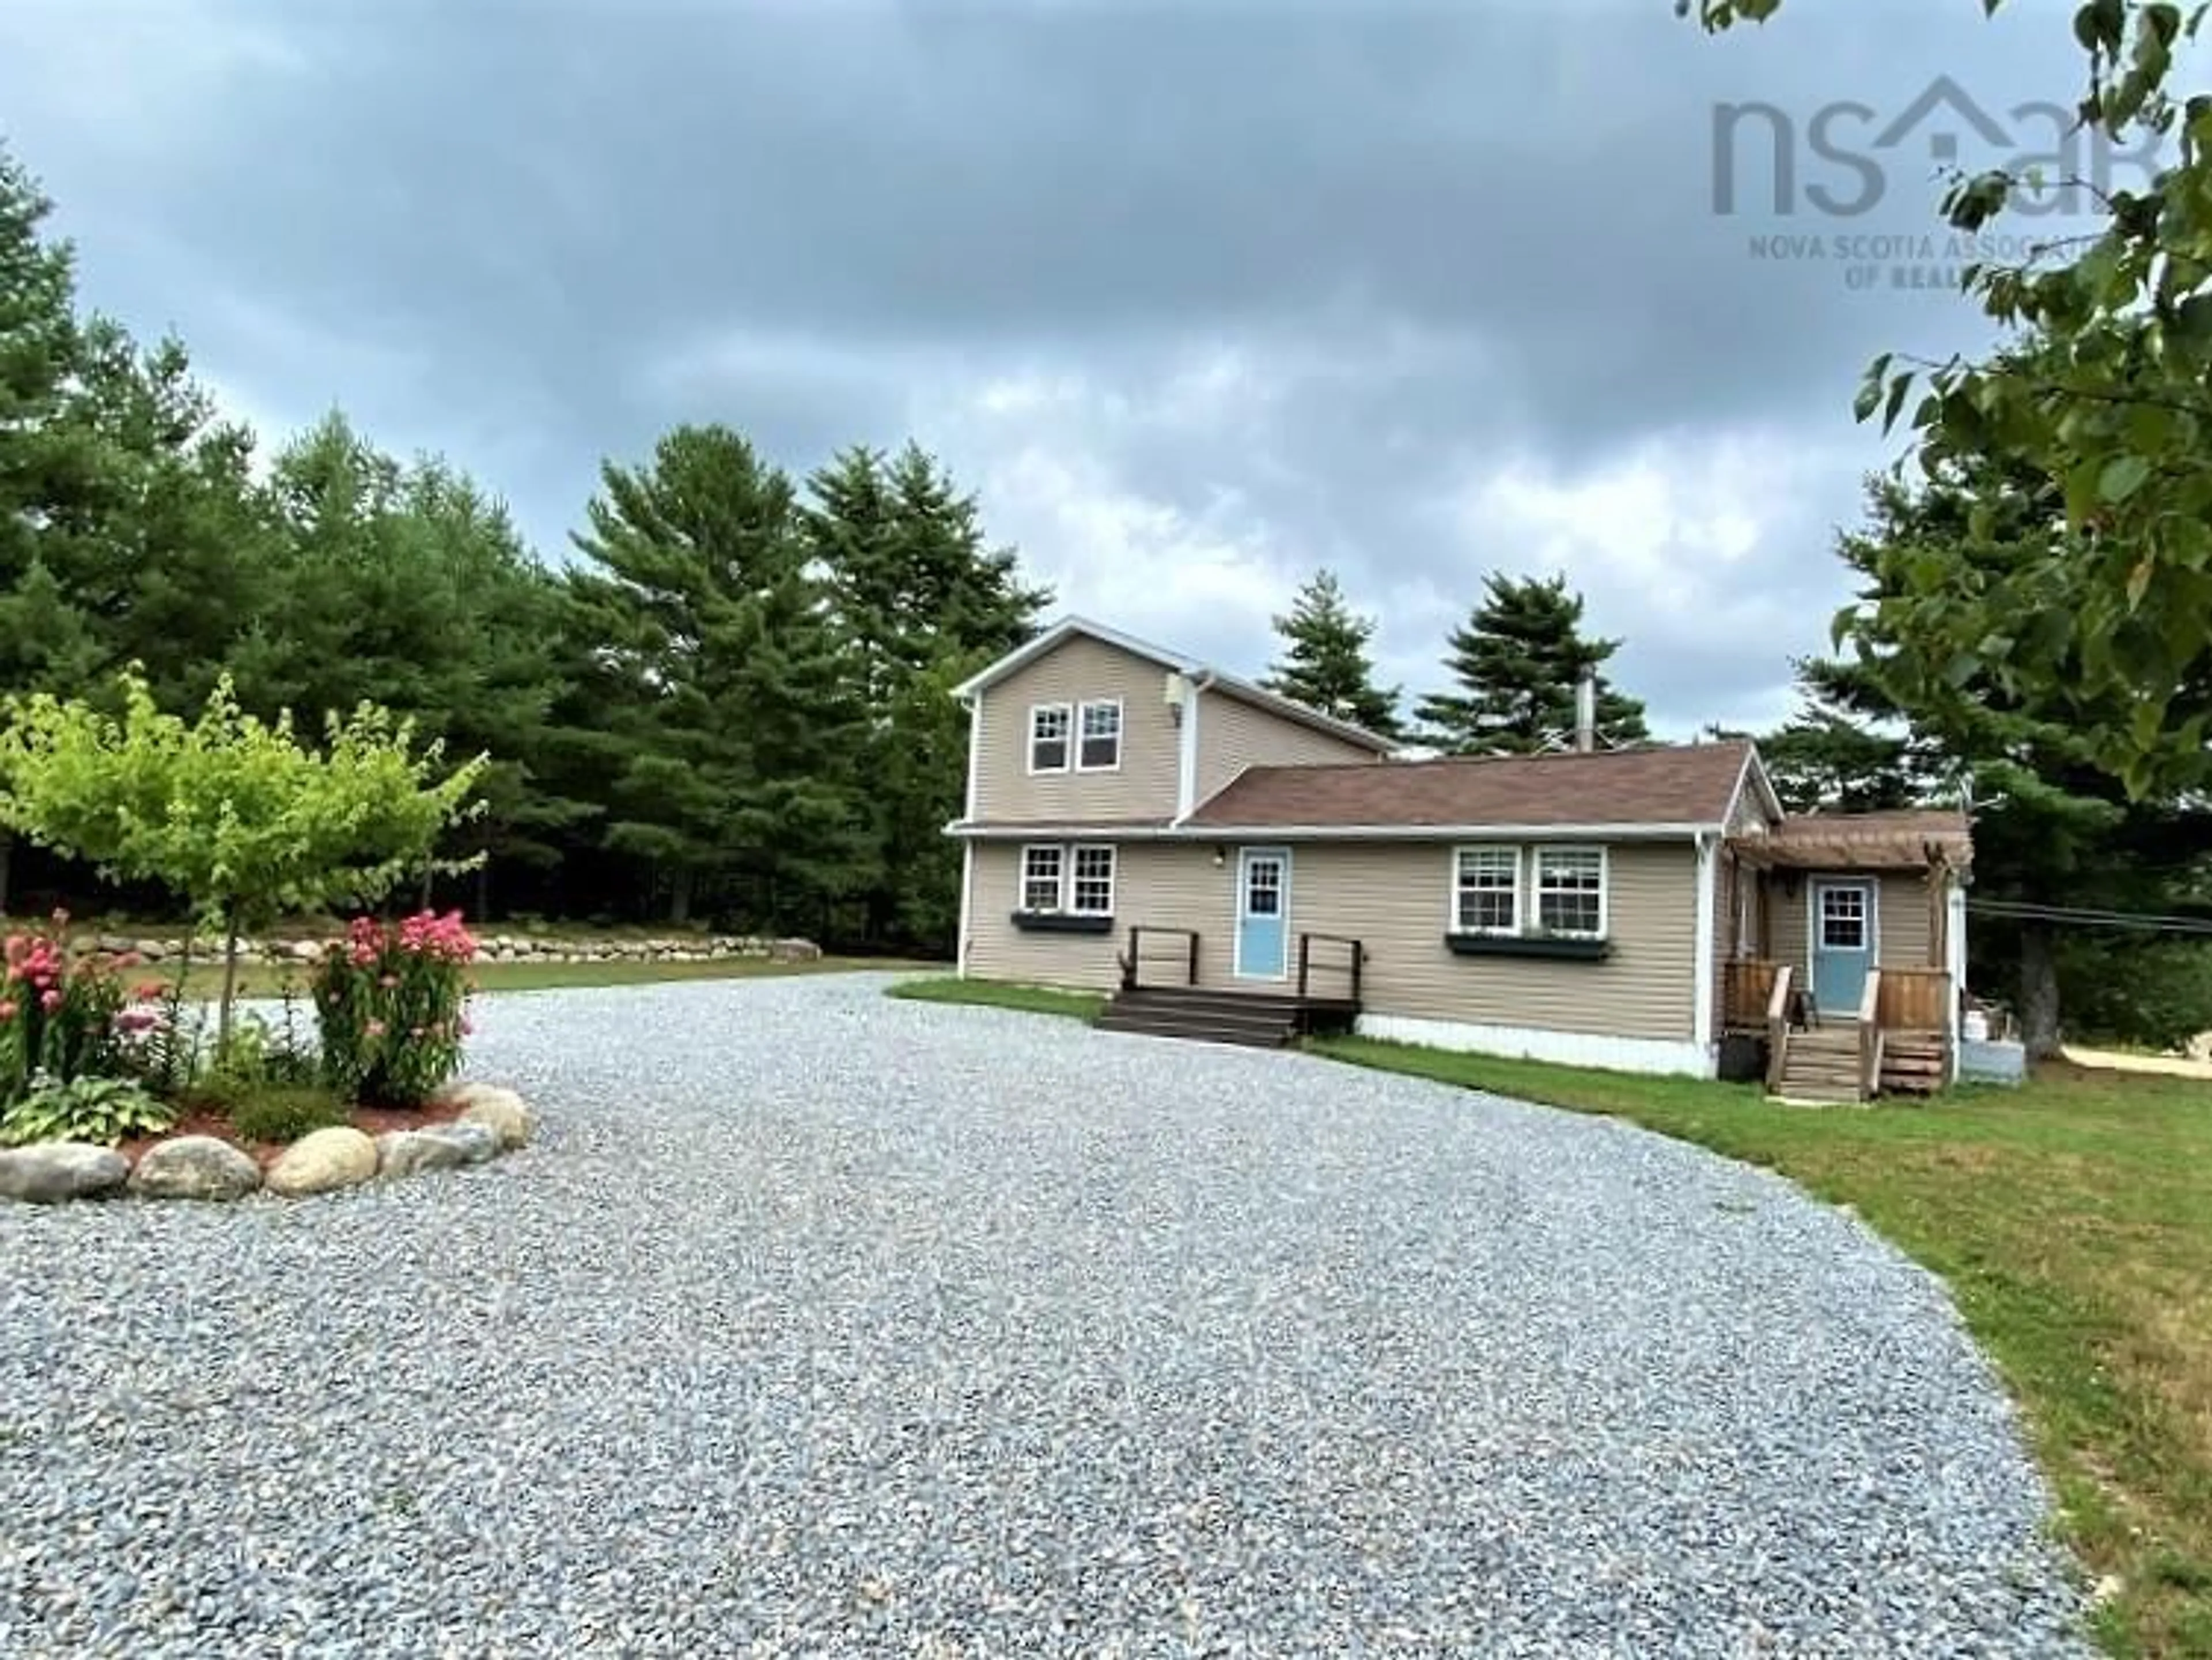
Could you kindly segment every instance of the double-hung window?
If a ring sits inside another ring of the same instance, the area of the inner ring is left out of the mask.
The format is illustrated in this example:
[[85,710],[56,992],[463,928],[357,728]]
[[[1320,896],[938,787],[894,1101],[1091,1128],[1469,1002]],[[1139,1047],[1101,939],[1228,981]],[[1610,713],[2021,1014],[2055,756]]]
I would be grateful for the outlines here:
[[1026,846],[1023,854],[1022,909],[1030,912],[1051,912],[1061,909],[1061,894],[1065,861],[1061,847],[1048,844]]
[[1515,846],[1467,847],[1456,851],[1455,925],[1461,933],[1511,934],[1519,930],[1521,850]]
[[1079,744],[1076,763],[1079,771],[1114,770],[1120,766],[1123,712],[1120,699],[1085,700],[1079,707]]
[[1110,846],[1085,846],[1073,848],[1069,909],[1080,915],[1111,915],[1113,912],[1116,851]]
[[1089,916],[1110,916],[1114,910],[1117,851],[1111,845],[1085,845],[1071,848],[1058,844],[1029,844],[1022,849],[1021,909],[1027,913],[1068,913]]
[[1060,772],[1067,770],[1070,765],[1072,711],[1068,703],[1032,705],[1030,711],[1029,769],[1031,773]]
[[1541,933],[1579,938],[1601,939],[1605,932],[1607,862],[1602,848],[1538,848],[1534,854],[1536,924]]

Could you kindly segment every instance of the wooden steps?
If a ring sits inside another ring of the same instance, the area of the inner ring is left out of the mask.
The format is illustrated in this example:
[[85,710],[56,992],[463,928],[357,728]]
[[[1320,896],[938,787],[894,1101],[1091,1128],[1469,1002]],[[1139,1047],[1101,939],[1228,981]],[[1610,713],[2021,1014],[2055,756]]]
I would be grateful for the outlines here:
[[1790,1031],[1788,1037],[1782,1074],[1773,1093],[1784,1099],[1826,1104],[1856,1104],[1862,1102],[1860,1033],[1856,1023]]
[[[1854,1022],[1790,1032],[1782,1075],[1771,1094],[1784,1099],[1826,1104],[1858,1104],[1867,1098],[1862,1082],[1861,1032]],[[1948,1041],[1942,1031],[1892,1030],[1882,1032],[1879,1091],[1883,1095],[1929,1096],[1940,1091],[1948,1082]]]
[[1940,1031],[1889,1031],[1885,1032],[1881,1084],[1884,1094],[1931,1095],[1942,1090],[1948,1081],[1948,1061],[1947,1036]]
[[1284,1048],[1325,1018],[1350,1022],[1352,1007],[1285,994],[1228,992],[1188,988],[1144,988],[1118,991],[1096,1022],[1104,1031],[1264,1048]]

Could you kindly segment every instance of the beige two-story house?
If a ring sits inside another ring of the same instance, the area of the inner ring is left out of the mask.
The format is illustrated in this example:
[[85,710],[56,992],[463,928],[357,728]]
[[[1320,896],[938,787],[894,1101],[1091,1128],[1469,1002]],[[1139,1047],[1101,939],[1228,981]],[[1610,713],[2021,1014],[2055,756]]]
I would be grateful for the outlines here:
[[948,831],[965,847],[957,969],[963,976],[1114,992],[1108,1023],[1133,1031],[1272,1041],[1330,1022],[1377,1037],[1585,1065],[1707,1075],[1732,1066],[1824,1095],[1933,1083],[1948,1068],[1964,975],[1963,885],[1972,852],[1964,817],[1948,812],[1791,818],[1782,812],[1753,745],[1735,741],[1509,757],[1398,760],[1390,742],[1181,654],[1072,617],[985,669],[957,690],[971,716],[967,801]]

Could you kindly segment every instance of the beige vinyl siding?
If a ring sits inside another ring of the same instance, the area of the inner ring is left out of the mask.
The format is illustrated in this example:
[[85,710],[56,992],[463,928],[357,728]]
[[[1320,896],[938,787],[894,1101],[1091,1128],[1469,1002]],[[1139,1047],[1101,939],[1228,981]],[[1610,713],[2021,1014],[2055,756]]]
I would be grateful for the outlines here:
[[[1875,881],[1877,967],[1929,968],[1931,937],[1928,885],[1920,873],[1885,873],[1877,877],[1853,878],[1839,872],[1836,879],[1864,879]],[[1808,946],[1811,891],[1819,873],[1801,874],[1793,893],[1778,876],[1770,876],[1766,899],[1772,915],[1772,953],[1775,960],[1795,966],[1801,978],[1809,971]]]
[[1747,770],[1728,824],[1728,833],[1732,836],[1759,835],[1771,828],[1763,798]]
[[1224,788],[1249,765],[1309,765],[1376,761],[1381,758],[1366,747],[1286,719],[1216,688],[1200,695],[1194,806],[1200,805]]
[[[979,717],[970,739],[977,747],[975,817],[988,820],[1103,820],[1172,818],[1177,810],[1181,732],[1163,693],[1168,672],[1161,665],[1085,635],[1073,635],[981,693]],[[1074,712],[1085,700],[1119,697],[1123,704],[1121,765],[1115,772],[1029,772],[1030,710],[1039,703],[1066,703]]]
[[[1695,964],[1695,866],[1689,844],[1614,846],[1609,849],[1608,923],[1615,952],[1603,963],[1453,956],[1443,941],[1452,909],[1452,848],[1443,843],[1306,843],[1291,845],[1288,968],[1294,977],[1297,935],[1307,932],[1361,938],[1368,949],[1362,1000],[1371,1014],[1681,1042],[1692,1037]],[[1233,926],[1238,848],[1224,843],[1218,869],[1211,844],[1129,843],[1120,849],[1114,933],[1105,936],[1024,933],[1009,919],[1018,901],[1019,847],[998,843],[977,846],[968,972],[975,976],[1109,990],[1118,982],[1117,958],[1134,922],[1200,930],[1200,983],[1221,988],[1284,989],[1284,984],[1235,978]],[[1321,965],[1342,960],[1339,951],[1317,946],[1312,991],[1326,995],[1345,982]],[[1177,978],[1171,943],[1162,942],[1147,973],[1171,982]]]

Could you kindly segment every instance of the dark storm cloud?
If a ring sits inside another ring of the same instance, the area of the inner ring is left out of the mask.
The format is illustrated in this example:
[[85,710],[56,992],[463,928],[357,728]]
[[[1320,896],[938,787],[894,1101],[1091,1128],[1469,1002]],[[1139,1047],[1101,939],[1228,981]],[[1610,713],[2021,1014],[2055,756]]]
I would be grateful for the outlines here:
[[[1387,611],[1393,662],[1419,666],[1489,568],[1545,557],[1529,523],[1465,512],[1475,481],[1507,464],[1559,487],[1657,465],[1694,471],[1736,437],[1759,440],[1727,489],[1758,512],[1758,545],[1721,565],[1696,523],[1620,559],[1569,550],[1599,625],[1631,637],[1623,667],[1677,725],[1773,698],[1790,650],[1814,647],[1838,593],[1826,534],[1881,451],[1846,418],[1857,368],[1877,349],[1971,344],[1962,309],[1927,295],[1847,293],[1835,262],[1753,258],[1753,233],[1919,230],[1936,187],[1907,160],[1890,167],[1891,203],[1859,223],[1712,212],[1712,103],[1764,97],[1802,122],[1838,97],[1892,111],[1947,69],[1991,104],[2070,93],[2075,67],[2047,15],[1982,23],[1974,5],[1796,4],[1769,31],[1707,41],[1656,0],[1509,6],[713,5],[700,3],[155,5],[96,1],[18,8],[0,69],[0,106],[83,244],[87,291],[145,330],[174,323],[225,393],[267,421],[296,423],[338,402],[395,447],[443,447],[511,495],[535,536],[557,545],[605,455],[635,456],[673,419],[727,418],[802,468],[842,442],[921,435],[982,483],[1019,447],[1052,446],[1085,487],[1156,506],[1164,561],[1212,537],[1268,547],[1250,604],[1163,615],[1172,636],[1249,666],[1264,648],[1264,611],[1301,567],[1328,558]],[[1142,411],[1194,362],[1225,351],[1236,369],[1203,419],[1156,419]],[[1079,388],[1036,422],[975,419],[983,388],[1042,373]],[[1026,547],[1080,599],[1080,548]],[[1766,173],[1747,161],[1745,201],[1763,198]]]

